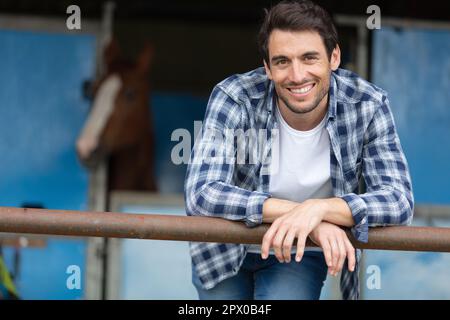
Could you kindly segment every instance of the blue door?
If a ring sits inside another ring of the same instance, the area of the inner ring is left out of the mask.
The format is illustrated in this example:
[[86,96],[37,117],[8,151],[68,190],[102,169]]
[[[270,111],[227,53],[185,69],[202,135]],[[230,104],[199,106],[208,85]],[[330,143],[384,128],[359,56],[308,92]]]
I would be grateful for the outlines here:
[[[77,135],[88,112],[89,104],[83,98],[81,93],[82,81],[92,77],[95,69],[95,37],[90,35],[70,35],[51,33],[38,33],[0,30],[0,178],[0,206],[11,206],[18,207],[32,204],[51,209],[85,210],[87,206],[88,178],[87,173],[78,163],[74,146]],[[44,247],[20,249],[20,264],[15,281],[21,298],[28,299],[76,299],[83,298],[83,283],[86,259],[86,240],[81,238],[63,239],[49,236]],[[3,251],[9,269],[13,269],[15,249],[5,247]],[[74,287],[75,279],[69,279],[76,269],[69,267],[78,265],[81,278],[81,288]],[[73,284],[68,286],[67,280]]]
[[[411,28],[394,29],[383,25],[380,30],[374,32],[373,42],[372,81],[387,91],[402,145],[410,167],[416,204],[431,204],[450,205],[450,53],[450,30],[426,30]],[[383,251],[366,250],[366,278],[370,282],[377,270],[369,266],[378,266],[381,273],[381,288],[376,287],[363,281],[362,286],[365,298],[372,299],[450,299],[450,274],[447,269],[450,262],[450,254]],[[450,220],[438,222],[440,226],[450,226]],[[417,226],[426,222],[414,219]]]

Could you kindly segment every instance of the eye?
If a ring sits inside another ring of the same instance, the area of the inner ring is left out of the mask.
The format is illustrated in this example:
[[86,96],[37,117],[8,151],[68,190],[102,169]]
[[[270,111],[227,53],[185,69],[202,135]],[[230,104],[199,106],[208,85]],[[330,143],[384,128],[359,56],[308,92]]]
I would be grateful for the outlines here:
[[312,62],[313,61],[318,59],[316,58],[318,57],[314,56],[310,55],[312,56],[305,56],[304,60],[308,62]]
[[277,60],[275,63],[275,65],[279,66],[283,66],[288,64],[288,60],[286,59],[279,59],[281,60]]

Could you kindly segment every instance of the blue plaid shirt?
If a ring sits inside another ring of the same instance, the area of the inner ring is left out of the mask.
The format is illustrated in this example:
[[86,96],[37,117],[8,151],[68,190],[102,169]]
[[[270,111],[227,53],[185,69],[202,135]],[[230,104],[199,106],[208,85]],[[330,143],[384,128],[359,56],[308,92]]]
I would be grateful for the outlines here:
[[[278,126],[274,112],[276,107],[276,94],[273,82],[269,80],[263,67],[247,73],[231,76],[220,83],[213,89],[207,108],[201,131],[196,140],[188,167],[185,184],[186,211],[188,215],[209,216],[244,222],[250,228],[262,223],[263,202],[269,197],[269,170],[273,132]],[[413,216],[413,198],[411,181],[407,163],[399,141],[386,92],[349,71],[340,68],[331,74],[326,128],[330,137],[330,172],[334,195],[346,201],[351,209],[355,224],[350,231],[358,241],[368,242],[368,227],[410,224]],[[221,281],[237,273],[246,255],[248,244],[226,244],[190,242],[190,251],[193,265],[204,288],[208,290]],[[246,129],[267,129],[267,143],[261,143],[255,148],[260,156],[255,163],[237,163],[236,158],[236,145],[214,138],[221,135],[228,129]],[[344,299],[359,299],[358,269],[361,251],[357,249],[357,264],[354,272],[349,272],[345,265],[341,275],[341,290]],[[362,173],[367,191],[358,195],[359,180]]]

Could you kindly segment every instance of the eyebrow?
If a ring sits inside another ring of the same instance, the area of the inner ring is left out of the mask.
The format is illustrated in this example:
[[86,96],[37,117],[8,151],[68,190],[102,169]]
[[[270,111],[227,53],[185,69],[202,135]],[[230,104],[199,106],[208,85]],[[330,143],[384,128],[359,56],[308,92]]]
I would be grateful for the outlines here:
[[318,56],[321,54],[317,51],[308,51],[302,55],[302,57],[311,56]]
[[280,60],[287,59],[289,58],[283,55],[276,55],[278,56],[273,56],[271,60],[272,63],[279,61]]
[[[320,56],[320,53],[317,51],[308,51],[304,53],[303,53],[301,57],[303,58],[307,56]],[[277,62],[279,60],[285,59],[289,60],[290,59],[286,56],[282,55],[276,55],[278,56],[273,56],[271,60],[272,63]]]

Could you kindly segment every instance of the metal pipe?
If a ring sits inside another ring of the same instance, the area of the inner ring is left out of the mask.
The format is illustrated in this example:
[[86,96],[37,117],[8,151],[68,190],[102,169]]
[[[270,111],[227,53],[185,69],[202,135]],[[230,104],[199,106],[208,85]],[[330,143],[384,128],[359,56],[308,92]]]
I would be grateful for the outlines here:
[[[78,236],[93,237],[126,238],[189,241],[231,243],[243,243],[256,244],[261,243],[264,234],[270,225],[264,224],[255,228],[248,228],[241,222],[234,222],[218,218],[173,216],[153,214],[138,214],[60,210],[35,209],[7,207],[0,207],[0,232]],[[347,229],[350,240],[356,248],[367,249],[418,251],[450,252],[450,228],[422,227],[410,227],[396,226],[394,227],[371,228],[369,234],[369,243],[365,244],[355,240]],[[313,246],[312,242],[307,244]]]

